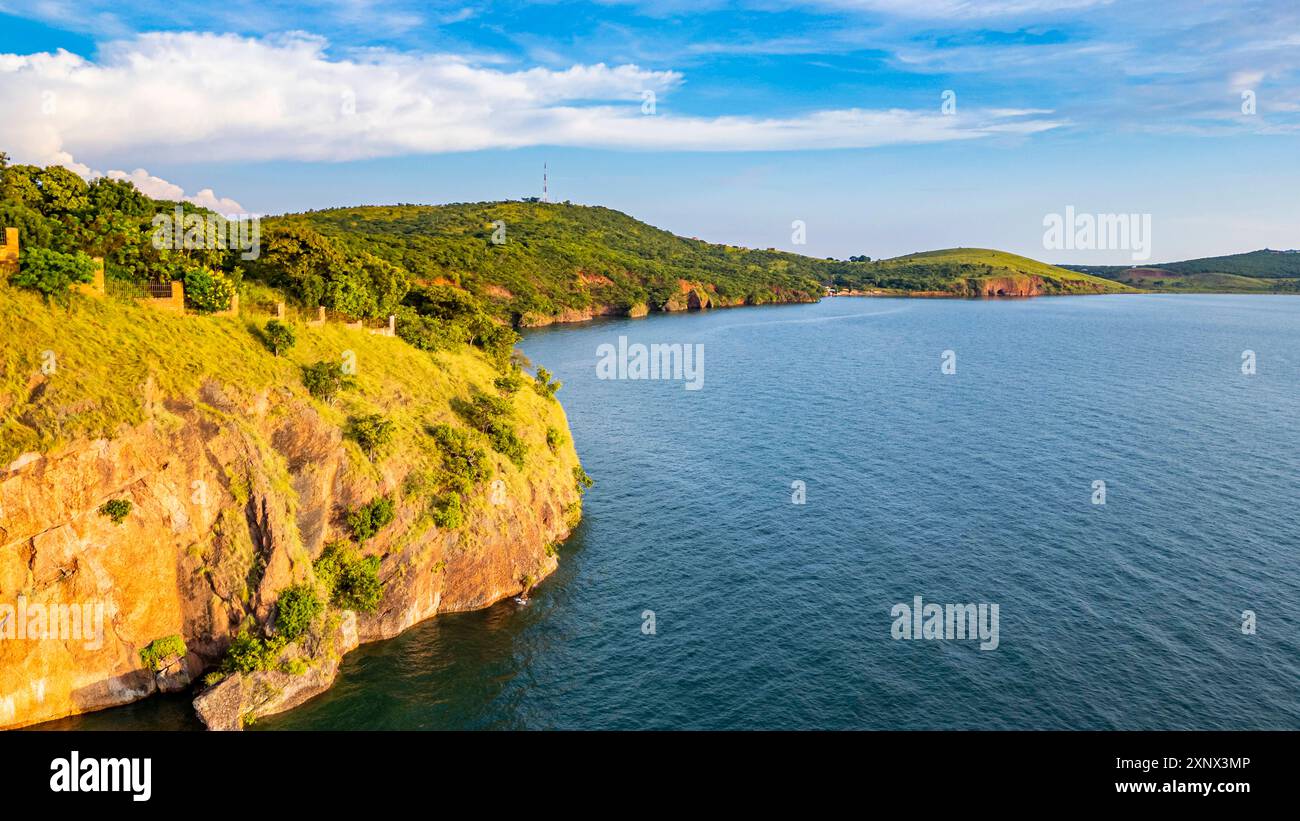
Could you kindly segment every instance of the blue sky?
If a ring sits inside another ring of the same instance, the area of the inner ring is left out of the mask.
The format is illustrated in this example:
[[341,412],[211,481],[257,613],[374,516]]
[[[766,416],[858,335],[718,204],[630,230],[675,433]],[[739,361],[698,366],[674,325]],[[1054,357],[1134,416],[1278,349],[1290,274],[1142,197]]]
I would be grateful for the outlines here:
[[[885,256],[954,245],[998,247],[1054,262],[1125,263],[1128,251],[1044,249],[1044,215],[1065,211],[1150,214],[1152,261],[1297,245],[1300,105],[1300,8],[1293,2],[1106,2],[1102,0],[919,0],[499,2],[229,2],[204,4],[0,0],[0,99],[17,115],[0,119],[0,147],[16,159],[132,178],[153,195],[184,196],[225,211],[268,213],[365,203],[470,201],[536,194],[543,161],[550,163],[552,198],[610,206],[687,236],[829,256]],[[807,225],[807,245],[791,245],[793,220]]]

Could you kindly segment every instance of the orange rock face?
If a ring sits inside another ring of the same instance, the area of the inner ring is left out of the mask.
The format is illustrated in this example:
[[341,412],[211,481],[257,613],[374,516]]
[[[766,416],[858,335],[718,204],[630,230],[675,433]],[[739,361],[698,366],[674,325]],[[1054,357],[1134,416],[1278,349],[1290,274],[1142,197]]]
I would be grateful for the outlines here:
[[1019,297],[1037,296],[1044,293],[1044,282],[1041,277],[1033,276],[1019,276],[1017,277],[994,277],[973,281],[976,296],[993,297],[1004,297],[1008,296]]
[[[218,663],[242,623],[267,624],[280,591],[312,576],[311,563],[331,540],[343,538],[342,511],[403,487],[408,466],[389,462],[357,469],[350,465],[338,428],[322,419],[310,403],[276,391],[237,397],[211,382],[201,390],[200,402],[157,402],[150,419],[110,440],[83,441],[49,454],[27,456],[0,470],[0,728],[21,726],[134,701],[158,691],[180,689]],[[525,577],[538,581],[556,567],[546,548],[570,532],[566,514],[578,498],[571,473],[577,457],[568,453],[522,476],[526,493],[513,492],[503,504],[469,509],[465,526],[454,532],[437,531],[422,515],[425,500],[399,504],[395,522],[365,546],[365,554],[382,556],[379,575],[386,588],[379,612],[350,621],[359,642],[386,638],[440,612],[478,608],[521,591]],[[138,652],[150,642],[174,635],[183,637],[189,653],[157,673],[146,669]],[[293,704],[329,685],[336,664],[310,676]],[[106,501],[129,500],[130,511],[119,524],[99,511]]]

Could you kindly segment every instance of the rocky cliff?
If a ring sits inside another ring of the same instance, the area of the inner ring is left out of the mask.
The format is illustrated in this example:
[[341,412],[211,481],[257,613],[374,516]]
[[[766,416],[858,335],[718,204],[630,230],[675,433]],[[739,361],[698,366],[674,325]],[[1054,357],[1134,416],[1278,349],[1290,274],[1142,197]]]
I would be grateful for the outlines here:
[[[491,391],[495,372],[480,355],[458,354],[439,363],[397,341],[326,328],[323,347],[350,345],[378,362],[359,388],[377,408],[391,410],[397,424],[396,446],[374,460],[344,436],[344,413],[307,395],[286,362],[284,383],[252,388],[215,372],[202,376],[193,392],[166,393],[147,377],[139,387],[140,417],[107,437],[76,437],[46,451],[28,451],[0,469],[0,728],[21,726],[138,700],[160,690],[200,689],[199,713],[212,727],[235,728],[257,717],[292,707],[331,684],[341,656],[361,642],[384,639],[438,613],[484,607],[541,579],[556,568],[556,543],[567,535],[581,509],[573,472],[578,463],[559,404],[525,387],[511,398],[528,455],[521,468],[488,449],[494,473],[467,494],[462,525],[438,528],[429,512],[438,454],[428,443],[430,424],[460,424],[450,402],[433,397]],[[353,539],[346,513],[381,496],[395,500],[393,520],[359,546],[360,555],[378,557],[383,598],[371,614],[329,607],[303,639],[287,646],[269,669],[230,674],[212,688],[194,684],[206,672],[218,669],[236,633],[271,636],[278,597],[290,585],[314,581],[313,563],[331,543]],[[149,656],[179,635],[186,652]],[[129,513],[115,518],[108,501],[129,502]],[[76,379],[63,371],[48,379]]]

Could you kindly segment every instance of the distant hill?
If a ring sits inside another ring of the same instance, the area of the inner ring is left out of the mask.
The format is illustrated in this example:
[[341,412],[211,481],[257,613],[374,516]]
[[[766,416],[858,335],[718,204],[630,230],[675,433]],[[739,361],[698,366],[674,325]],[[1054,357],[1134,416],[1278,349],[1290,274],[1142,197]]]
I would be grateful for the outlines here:
[[1266,249],[1245,253],[1142,266],[1062,266],[1072,270],[1092,274],[1146,289],[1168,291],[1229,292],[1300,292],[1300,251],[1290,250],[1282,251]]
[[1027,296],[1052,294],[1128,292],[1128,287],[1109,279],[1059,267],[1007,252],[975,248],[954,248],[913,254],[872,262],[838,265],[831,284],[836,290],[896,292],[937,295],[980,296]]
[[880,261],[844,261],[814,258],[784,251],[751,249],[678,236],[608,208],[549,203],[509,201],[435,206],[369,206],[323,210],[275,218],[270,224],[304,223],[354,250],[369,252],[399,266],[417,280],[454,285],[469,291],[515,324],[528,326],[609,314],[634,315],[655,311],[816,300],[826,291],[957,296],[1003,296],[1124,291],[1128,288],[1115,282],[999,251],[980,249],[947,249]]

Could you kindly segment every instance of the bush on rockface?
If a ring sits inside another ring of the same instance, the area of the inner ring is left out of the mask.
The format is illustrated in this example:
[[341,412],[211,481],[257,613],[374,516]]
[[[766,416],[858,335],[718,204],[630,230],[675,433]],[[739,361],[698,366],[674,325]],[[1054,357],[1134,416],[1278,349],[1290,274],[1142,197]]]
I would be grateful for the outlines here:
[[348,525],[356,541],[361,545],[379,533],[382,529],[392,522],[395,516],[395,506],[393,500],[388,497],[377,497],[376,499],[349,512],[347,518]]
[[432,516],[435,523],[440,529],[453,530],[462,526],[464,522],[464,516],[460,494],[453,492],[435,501],[432,507]]
[[493,449],[502,454],[519,468],[523,467],[528,447],[517,435],[511,423],[514,413],[512,405],[504,398],[479,394],[470,403],[464,404],[459,408],[461,414],[471,426],[486,434]]
[[146,669],[153,673],[159,672],[163,667],[163,662],[175,658],[183,658],[187,652],[187,647],[182,637],[178,634],[156,639],[139,651],[139,656]]
[[106,502],[98,508],[99,515],[109,518],[116,524],[121,524],[130,513],[133,506],[131,501],[126,499],[113,499]]
[[314,587],[310,584],[305,583],[290,587],[281,593],[277,602],[275,623],[277,634],[287,642],[294,642],[307,631],[313,622],[324,610],[324,604],[317,595]]
[[253,635],[245,628],[234,639],[228,650],[222,666],[222,672],[247,674],[271,669],[286,643],[282,636],[264,639]]
[[587,473],[581,465],[575,465],[573,469],[573,473],[577,490],[580,495],[594,485],[594,481]]
[[548,426],[546,436],[546,441],[549,449],[554,453],[558,453],[560,447],[564,444],[565,440],[564,434],[558,429],[552,426]]
[[320,558],[314,563],[314,571],[317,579],[328,592],[330,604],[335,607],[354,610],[365,613],[372,613],[377,609],[383,594],[383,585],[378,576],[380,560],[377,556],[361,557],[355,548],[345,542],[336,542],[328,546]]
[[393,440],[394,434],[394,426],[392,421],[379,414],[370,414],[351,418],[349,422],[348,434],[362,449],[372,461],[382,454]]
[[492,475],[492,468],[485,449],[476,446],[469,432],[441,423],[428,429],[441,451],[444,468],[451,477],[458,490],[466,492],[475,484],[490,479]]

